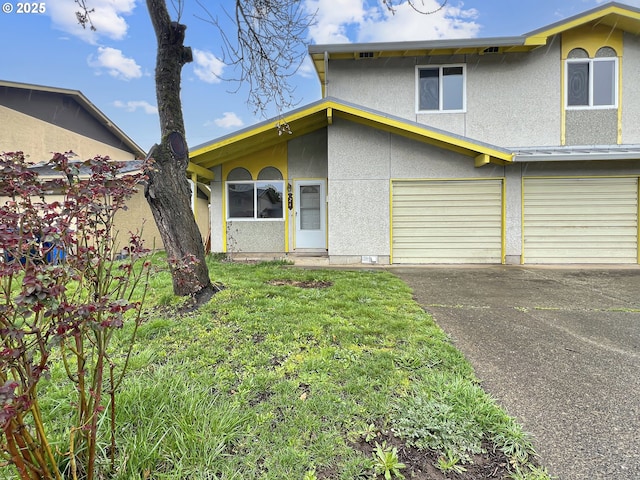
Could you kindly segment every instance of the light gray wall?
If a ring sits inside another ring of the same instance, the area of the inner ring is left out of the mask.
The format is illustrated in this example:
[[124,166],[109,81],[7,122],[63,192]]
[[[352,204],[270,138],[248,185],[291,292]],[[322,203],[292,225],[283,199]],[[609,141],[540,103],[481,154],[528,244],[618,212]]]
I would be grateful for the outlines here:
[[491,165],[475,169],[473,158],[336,118],[328,133],[330,162],[328,175],[329,209],[329,254],[333,262],[341,257],[356,261],[361,256],[379,256],[387,259],[390,254],[390,179],[427,178],[483,178],[504,176],[504,167]]
[[624,47],[622,65],[622,144],[640,144],[640,37],[628,34],[624,34]]
[[232,254],[235,253],[281,253],[285,251],[285,223],[283,219],[280,221],[227,221],[227,252]]
[[578,109],[578,110],[566,110],[566,145],[573,146],[596,145],[614,145],[617,143],[618,123],[618,109]]
[[327,178],[327,130],[324,128],[308,134],[294,139],[288,142],[288,177],[290,180],[298,178]]
[[[395,59],[334,60],[330,62],[328,76],[329,81],[328,94],[341,99],[482,141],[502,146],[558,145],[560,141],[561,68],[559,39],[554,39],[549,46],[542,47],[530,53],[444,56]],[[447,113],[417,114],[415,102],[415,65],[433,65],[463,63],[467,66],[466,90],[467,108],[466,113]]]
[[224,192],[222,175],[220,166],[215,166],[212,170],[214,174],[214,179],[210,184],[211,191],[210,200],[210,208],[211,252],[217,253],[224,251],[224,233],[223,229],[224,223],[223,213],[222,209]]

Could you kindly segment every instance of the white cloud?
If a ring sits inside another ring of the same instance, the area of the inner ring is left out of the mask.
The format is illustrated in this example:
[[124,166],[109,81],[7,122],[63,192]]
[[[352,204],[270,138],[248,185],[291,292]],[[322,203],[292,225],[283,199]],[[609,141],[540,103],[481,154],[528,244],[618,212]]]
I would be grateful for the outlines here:
[[305,0],[305,10],[310,13],[315,13],[315,23],[309,28],[309,33],[313,43],[321,44],[328,43],[347,43],[350,41],[347,30],[350,25],[356,25],[362,22],[367,14],[364,0]]
[[99,47],[97,56],[95,58],[92,54],[88,59],[88,64],[99,71],[105,70],[112,76],[119,79],[128,80],[142,77],[142,72],[141,68],[133,59],[125,57],[121,50],[116,49],[109,47]]
[[88,26],[84,28],[78,23],[76,12],[81,11],[76,3],[70,0],[47,0],[47,10],[55,27],[63,31],[78,37],[91,44],[97,44],[97,39],[101,37],[117,40],[125,39],[128,29],[128,25],[125,19],[126,16],[132,14],[136,4],[135,0],[91,0],[87,5],[93,10],[90,14],[91,21],[96,30],[92,31]]
[[[378,42],[401,41],[430,40],[452,38],[467,38],[477,36],[481,26],[473,20],[479,15],[476,10],[453,6],[446,6],[437,12],[429,14],[421,14],[416,11],[406,1],[395,8],[395,14],[385,10],[380,17],[371,17],[366,19],[359,28],[357,42]],[[438,8],[438,3],[434,0],[425,0],[425,9],[434,10]]]
[[220,83],[223,70],[224,70],[225,64],[213,54],[211,52],[195,49],[193,49],[194,67],[194,72],[199,79],[207,83]]
[[114,106],[124,109],[129,112],[134,112],[140,109],[145,113],[150,115],[159,113],[157,107],[151,104],[146,101],[131,101],[123,102],[118,100],[114,102]]
[[[305,7],[308,12],[316,12],[315,25],[310,28],[310,41],[318,44],[333,43],[404,41],[475,37],[478,33],[481,26],[474,21],[479,13],[474,9],[465,9],[461,2],[456,4],[450,3],[435,13],[426,15],[418,13],[404,0],[395,2],[395,15],[377,0],[305,0]],[[438,9],[440,2],[433,0],[415,0],[415,5],[424,11],[433,11]]]
[[[232,112],[224,112],[222,117],[214,120],[213,124],[219,127],[226,128],[232,128],[243,127],[244,123],[237,115],[236,113]],[[210,126],[212,122],[207,122],[204,126]]]

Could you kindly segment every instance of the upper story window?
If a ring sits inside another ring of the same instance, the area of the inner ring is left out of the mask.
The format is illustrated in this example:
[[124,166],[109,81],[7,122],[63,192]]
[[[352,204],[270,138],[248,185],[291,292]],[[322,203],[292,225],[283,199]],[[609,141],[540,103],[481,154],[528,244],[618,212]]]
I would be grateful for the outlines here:
[[566,62],[566,96],[567,108],[579,109],[584,108],[617,108],[618,98],[618,77],[619,73],[618,60],[615,50],[608,47],[602,47],[596,54],[596,58],[589,58],[586,52],[581,49],[575,49],[570,52]]
[[251,174],[246,169],[238,168],[231,171],[227,177],[226,187],[227,199],[227,220],[284,220],[283,196],[284,192],[284,183],[281,172],[277,168],[271,167],[266,167],[259,173],[257,181],[252,180]]
[[465,110],[465,65],[444,65],[442,66],[420,66],[416,68],[417,98],[417,108],[418,112],[460,112]]

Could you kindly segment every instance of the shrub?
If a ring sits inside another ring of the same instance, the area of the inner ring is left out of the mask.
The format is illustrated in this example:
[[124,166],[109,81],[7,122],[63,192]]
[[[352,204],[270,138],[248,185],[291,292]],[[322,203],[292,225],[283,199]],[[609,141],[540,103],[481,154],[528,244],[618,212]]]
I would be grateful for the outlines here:
[[[0,195],[8,199],[0,208],[0,397],[0,453],[22,479],[73,477],[94,479],[99,422],[111,418],[111,456],[115,451],[115,393],[126,370],[129,354],[117,361],[111,356],[110,344],[115,332],[127,322],[133,322],[131,346],[140,321],[149,268],[143,258],[146,253],[138,233],[132,233],[123,250],[114,251],[116,233],[113,229],[114,216],[132,195],[144,174],[119,175],[123,165],[100,156],[85,162],[73,162],[70,154],[56,154],[48,166],[59,173],[56,179],[41,179],[22,152],[0,154]],[[68,444],[65,448],[53,448],[40,408],[48,391],[40,386],[42,378],[48,377],[53,360],[63,363],[74,398],[68,399],[74,410],[67,434]],[[60,201],[46,201],[48,192],[59,193]],[[134,301],[134,291],[140,300]]]

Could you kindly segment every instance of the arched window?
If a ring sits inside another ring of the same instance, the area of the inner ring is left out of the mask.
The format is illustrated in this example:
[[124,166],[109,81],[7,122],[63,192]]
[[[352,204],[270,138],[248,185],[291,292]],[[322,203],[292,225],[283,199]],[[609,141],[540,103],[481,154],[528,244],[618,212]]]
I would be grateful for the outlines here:
[[236,168],[229,172],[226,185],[227,199],[227,220],[284,220],[284,214],[283,204],[284,188],[283,175],[276,167],[266,167],[259,172],[257,182],[252,179],[250,172],[243,168]]
[[241,181],[252,180],[251,173],[246,169],[241,167],[237,167],[230,171],[227,177],[227,181]]
[[595,58],[589,58],[587,52],[580,48],[571,50],[566,61],[566,102],[567,108],[617,108],[618,86],[618,61],[615,50],[610,47],[602,47],[597,52]]

